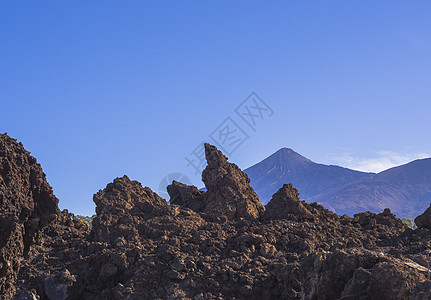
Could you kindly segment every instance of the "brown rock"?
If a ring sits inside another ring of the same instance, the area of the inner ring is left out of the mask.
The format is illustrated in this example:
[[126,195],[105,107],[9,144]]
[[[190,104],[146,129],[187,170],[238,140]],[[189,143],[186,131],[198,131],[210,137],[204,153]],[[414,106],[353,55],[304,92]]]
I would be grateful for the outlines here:
[[380,263],[375,265],[372,270],[371,274],[369,292],[371,299],[390,299],[399,300],[408,299],[415,288],[416,284],[425,280],[425,276],[418,271],[396,260],[392,260]]
[[385,225],[391,227],[401,228],[405,228],[405,224],[398,218],[393,214],[389,208],[385,208],[383,212],[376,215],[376,223],[378,224]]
[[431,229],[431,204],[430,207],[427,208],[424,213],[415,218],[415,223],[418,228],[424,228]]
[[159,196],[148,187],[143,188],[141,184],[137,181],[131,181],[126,175],[122,177],[114,179],[113,183],[109,183],[105,189],[100,191],[94,195],[93,200],[96,205],[96,211],[97,215],[110,214],[114,214],[120,210],[124,210],[132,215],[146,216],[147,217],[156,214],[168,205],[165,200]]
[[368,294],[368,287],[370,282],[371,272],[361,267],[355,270],[352,277],[345,287],[341,295],[343,299],[358,299],[362,297],[366,298]]
[[174,180],[171,185],[167,186],[167,191],[170,196],[170,205],[178,205],[182,207],[186,207],[191,209],[197,212],[202,212],[205,206],[204,199],[205,191],[200,191],[194,186],[188,186],[184,184],[180,183]]
[[376,255],[368,251],[359,253],[353,252],[347,252],[343,250],[338,250],[334,252],[325,252],[313,254],[306,258],[303,262],[301,267],[302,273],[302,279],[304,295],[304,299],[316,299],[320,297],[326,299],[338,299],[346,286],[350,286],[349,281],[353,276],[356,269],[364,267],[372,263],[375,259]]
[[421,282],[417,284],[412,294],[410,295],[409,300],[431,300],[431,293],[430,295],[431,287],[431,282],[429,281],[424,281],[426,282]]
[[292,184],[284,184],[273,196],[266,206],[266,209],[264,217],[266,219],[283,219],[304,220],[308,219],[311,220],[313,219],[313,215],[304,205],[299,198],[299,194],[296,188],[293,188]]
[[257,195],[250,185],[250,179],[245,173],[241,171],[239,167],[234,164],[227,161],[227,157],[222,154],[216,147],[206,143],[205,146],[205,153],[208,165],[204,170],[202,174],[202,180],[205,184],[207,191],[205,195],[205,205],[204,212],[214,217],[218,217],[225,216],[229,219],[259,219],[263,214],[265,210]]
[[105,189],[100,191],[94,195],[93,200],[96,205],[96,211],[97,215],[93,221],[92,235],[96,241],[116,242],[120,238],[124,238],[127,240],[136,240],[138,233],[136,226],[137,224],[136,218],[143,220],[158,215],[163,214],[164,210],[168,208],[165,200],[159,196],[148,187],[143,188],[141,184],[137,181],[132,181],[126,176],[123,177],[114,179],[113,183],[109,183]]
[[40,165],[24,148],[22,144],[4,134],[0,134],[0,294],[5,299],[10,299],[15,288],[14,284],[22,258],[26,256],[42,228],[55,218],[58,208],[58,200],[53,194],[52,188],[48,183]]
[[[431,245],[431,236],[428,230],[408,230],[388,209],[379,214],[365,213],[353,218],[334,214],[316,203],[309,204],[299,200],[297,190],[287,184],[277,192],[264,215],[271,217],[261,222],[263,209],[257,206],[246,176],[213,147],[206,145],[209,165],[204,173],[208,193],[174,182],[170,187],[171,205],[169,206],[150,190],[125,177],[117,179],[94,196],[98,214],[90,234],[89,228],[65,210],[41,232],[41,243],[32,247],[29,260],[24,262],[17,281],[19,295],[33,295],[41,300],[46,300],[44,279],[67,268],[76,278],[67,284],[67,296],[71,299],[95,300],[116,299],[249,299],[253,300],[292,299],[426,299],[430,293],[431,281],[428,276],[429,253],[426,249]],[[13,216],[4,222],[3,230],[15,232]]]
[[404,223],[393,214],[389,208],[386,208],[382,213],[376,214],[368,211],[359,213],[354,215],[355,219],[363,226],[369,228],[378,226],[376,224],[384,225],[401,229],[405,227]]
[[45,293],[50,300],[63,300],[68,299],[68,288],[73,285],[76,280],[76,276],[73,275],[66,269],[53,276],[51,275],[45,278],[44,283],[44,289]]

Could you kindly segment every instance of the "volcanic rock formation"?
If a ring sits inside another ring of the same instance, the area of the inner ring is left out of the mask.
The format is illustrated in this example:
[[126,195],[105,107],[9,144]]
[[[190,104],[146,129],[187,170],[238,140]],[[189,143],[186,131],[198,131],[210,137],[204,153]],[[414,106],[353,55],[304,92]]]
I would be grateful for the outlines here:
[[197,212],[202,212],[205,206],[204,199],[205,192],[199,190],[194,186],[188,186],[177,181],[173,181],[171,185],[167,186],[167,191],[170,197],[170,205],[177,205],[181,206],[185,208],[189,208]]
[[207,191],[205,198],[205,207],[203,211],[214,217],[219,217],[223,216],[229,219],[243,218],[248,219],[259,219],[263,214],[265,209],[255,192],[250,185],[250,180],[246,174],[236,165],[228,162],[226,157],[216,147],[209,144],[205,143],[205,154],[208,164],[202,174],[202,180],[205,184]]
[[120,178],[117,178],[104,189],[94,195],[93,200],[96,205],[96,210],[97,216],[93,221],[93,227],[92,232],[96,241],[114,242],[119,238],[129,241],[134,241],[138,233],[134,219],[147,219],[163,212],[167,207],[167,202],[154,192],[148,187],[143,188],[139,182],[130,180],[126,175]]
[[131,299],[343,299],[429,299],[431,284],[428,266],[430,259],[427,251],[431,244],[431,231],[426,228],[410,230],[389,210],[377,214],[366,212],[351,217],[338,215],[315,203],[307,203],[300,200],[296,188],[286,184],[275,194],[265,210],[259,203],[256,195],[250,187],[248,177],[213,146],[205,145],[208,165],[202,176],[207,188],[206,192],[175,182],[168,189],[171,199],[169,205],[149,189],[126,177],[118,178],[94,196],[97,214],[92,229],[64,210],[41,234],[41,243],[31,248],[29,260],[23,262],[17,283],[17,298],[30,296],[34,299],[58,299],[52,292],[59,290],[58,296],[69,299],[97,300]]
[[298,221],[307,219],[312,220],[313,216],[304,205],[306,204],[299,199],[299,193],[296,188],[293,188],[292,184],[286,184],[281,188],[274,194],[272,198],[266,206],[265,219],[289,219]]
[[20,261],[27,256],[31,246],[35,241],[42,228],[55,218],[58,208],[58,199],[53,195],[52,188],[48,183],[40,165],[24,148],[22,144],[11,138],[6,134],[0,134],[0,297],[6,299],[11,298],[15,288],[14,284],[20,267]]
[[215,146],[205,143],[205,154],[208,164],[202,174],[202,179],[208,192],[200,191],[194,186],[188,186],[175,181],[166,188],[171,198],[169,204],[175,204],[185,208],[189,208],[197,212],[204,212],[210,217],[215,219],[226,218],[231,220],[236,219],[259,219],[263,214],[265,210],[258,197],[250,185],[250,180],[246,174],[240,170],[238,166],[232,163],[229,163],[227,157],[222,154]]

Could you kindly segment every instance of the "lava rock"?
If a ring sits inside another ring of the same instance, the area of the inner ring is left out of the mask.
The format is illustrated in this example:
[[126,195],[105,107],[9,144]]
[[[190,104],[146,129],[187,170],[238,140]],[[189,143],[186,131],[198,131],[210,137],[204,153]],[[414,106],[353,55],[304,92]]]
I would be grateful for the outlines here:
[[[379,214],[365,213],[355,217],[339,216],[316,203],[309,204],[299,200],[298,191],[287,184],[275,194],[267,212],[259,205],[246,177],[239,168],[232,164],[213,146],[206,145],[208,165],[203,175],[208,191],[204,192],[175,182],[171,185],[172,202],[169,206],[150,190],[125,177],[116,179],[94,197],[97,207],[92,230],[65,210],[40,232],[41,242],[32,246],[29,259],[23,262],[16,284],[18,292],[33,291],[37,299],[48,300],[44,285],[46,274],[55,274],[66,268],[77,278],[65,282],[59,289],[67,292],[68,299],[96,300],[125,299],[247,299],[254,300],[295,299],[427,299],[430,293],[431,281],[428,276],[430,257],[427,249],[431,243],[429,230],[412,230],[399,225],[401,221],[388,210]],[[16,232],[13,226],[16,217],[13,213],[0,229]],[[195,206],[201,196],[204,206]]]
[[54,195],[51,187],[46,180],[46,176],[34,157],[24,149],[23,145],[5,134],[0,134],[0,295],[6,299],[10,299],[15,289],[14,285],[20,265],[21,260],[28,255],[31,246],[35,243],[39,233],[49,222],[53,220],[58,212],[58,200]]
[[113,183],[109,183],[105,189],[100,191],[94,195],[93,200],[96,205],[96,211],[97,215],[114,214],[122,210],[126,211],[132,215],[138,215],[144,217],[149,217],[163,210],[167,205],[166,201],[154,192],[148,187],[144,187],[137,181],[132,181],[126,175],[122,177],[114,179]]
[[266,210],[264,215],[264,219],[282,219],[305,220],[309,220],[313,219],[313,215],[305,206],[299,198],[299,193],[296,188],[293,187],[292,184],[284,184],[273,196],[266,206]]
[[215,146],[205,143],[205,155],[208,164],[202,174],[202,180],[205,184],[207,191],[205,195],[205,207],[203,211],[214,217],[226,216],[229,219],[259,219],[263,214],[265,210],[257,195],[250,185],[250,178],[236,165],[227,161],[227,157],[222,154]]
[[424,213],[415,218],[415,223],[418,228],[422,228],[431,229],[431,204],[430,207],[426,209]]
[[363,226],[368,228],[372,228],[377,226],[377,224],[384,225],[391,227],[401,228],[405,228],[405,224],[398,218],[393,214],[389,208],[385,208],[383,212],[378,214],[373,213],[368,211],[359,213],[354,215],[355,219]]
[[177,181],[173,181],[171,185],[167,186],[167,191],[170,197],[170,205],[178,205],[182,207],[186,207],[191,209],[197,212],[202,212],[205,206],[204,199],[205,191],[201,191],[196,188],[198,187],[192,186],[188,186]]
[[148,187],[143,188],[141,184],[137,181],[132,181],[126,176],[123,177],[114,179],[113,183],[109,183],[105,189],[100,191],[94,195],[93,200],[96,205],[96,211],[97,215],[92,223],[92,232],[93,238],[97,241],[104,242],[104,241],[113,243],[119,239],[124,238],[127,240],[135,240],[138,235],[136,225],[135,218],[147,219],[157,215],[163,215],[168,207],[167,202]]
[[70,272],[66,269],[53,276],[49,276],[45,278],[44,283],[45,294],[46,294],[49,300],[66,300],[68,297],[68,288],[73,285],[76,281],[76,277],[70,274]]
[[33,293],[31,292],[24,292],[14,296],[18,300],[39,300],[40,298]]

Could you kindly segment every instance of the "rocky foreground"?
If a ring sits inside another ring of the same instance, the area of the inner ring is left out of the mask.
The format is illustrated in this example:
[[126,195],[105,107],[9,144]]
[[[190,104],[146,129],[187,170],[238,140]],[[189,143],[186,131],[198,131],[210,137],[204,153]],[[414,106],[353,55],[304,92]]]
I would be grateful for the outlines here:
[[418,230],[408,229],[388,208],[378,214],[366,212],[351,217],[337,215],[314,203],[310,204],[300,200],[298,191],[289,184],[284,185],[264,208],[249,183],[249,178],[213,146],[206,144],[205,152],[208,164],[202,175],[207,191],[200,191],[195,187],[174,182],[167,188],[171,199],[169,205],[152,190],[125,176],[118,178],[94,195],[97,215],[91,228],[66,211],[58,212],[56,200],[38,164],[20,144],[5,135],[0,135],[0,283],[1,299],[195,299],[431,299],[430,261],[429,250],[431,246],[431,208],[417,219]]

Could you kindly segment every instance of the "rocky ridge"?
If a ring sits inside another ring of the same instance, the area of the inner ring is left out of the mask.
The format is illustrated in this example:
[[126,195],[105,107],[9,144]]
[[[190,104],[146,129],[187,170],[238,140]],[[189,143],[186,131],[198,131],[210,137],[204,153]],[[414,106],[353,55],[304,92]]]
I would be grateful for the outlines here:
[[[388,209],[379,214],[364,212],[351,217],[337,215],[315,203],[310,204],[300,200],[298,191],[291,185],[285,184],[264,208],[249,184],[249,178],[212,145],[206,145],[207,167],[201,176],[208,190],[204,192],[174,181],[168,188],[171,200],[169,205],[148,188],[125,176],[118,178],[94,195],[97,215],[91,229],[65,210],[42,231],[40,242],[31,248],[28,260],[24,261],[18,277],[16,299],[284,299],[430,299],[431,284],[428,267],[431,244],[431,231],[424,226],[414,231],[408,228]],[[430,218],[428,210],[424,218]]]

